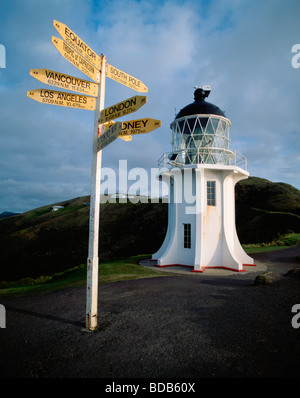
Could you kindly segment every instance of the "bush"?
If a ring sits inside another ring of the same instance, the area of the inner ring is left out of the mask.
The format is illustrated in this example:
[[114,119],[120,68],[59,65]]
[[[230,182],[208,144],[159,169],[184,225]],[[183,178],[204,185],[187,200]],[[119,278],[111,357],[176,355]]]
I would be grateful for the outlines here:
[[300,234],[290,233],[285,235],[279,236],[278,240],[276,240],[277,244],[280,245],[289,246],[293,246],[299,243],[300,241]]
[[39,277],[34,279],[35,278],[27,277],[23,278],[17,281],[12,282],[8,282],[4,281],[0,282],[0,289],[4,289],[12,287],[32,286],[38,285],[50,282],[52,279],[52,277],[50,276],[43,276],[43,275]]

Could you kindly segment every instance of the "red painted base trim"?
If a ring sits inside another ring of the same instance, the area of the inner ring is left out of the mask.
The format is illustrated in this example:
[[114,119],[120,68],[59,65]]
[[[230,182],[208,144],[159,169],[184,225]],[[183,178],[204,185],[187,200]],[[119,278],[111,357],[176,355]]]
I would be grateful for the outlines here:
[[243,266],[256,266],[256,264],[243,264]]
[[203,273],[204,269],[224,269],[233,271],[238,272],[243,272],[247,271],[243,269],[242,270],[238,270],[233,268],[220,266],[211,267],[207,266],[209,267],[203,267],[203,271],[202,271]]
[[[211,267],[207,266],[209,267],[203,267],[198,270],[192,269],[191,272],[194,272],[203,273],[205,269],[226,269],[231,271],[240,272],[246,272],[246,270],[245,269],[239,270],[232,268],[219,266]],[[155,266],[161,268],[178,266],[183,267],[193,268],[193,266],[180,264],[173,264],[161,265],[155,264]],[[245,264],[244,264],[242,265],[247,265]]]

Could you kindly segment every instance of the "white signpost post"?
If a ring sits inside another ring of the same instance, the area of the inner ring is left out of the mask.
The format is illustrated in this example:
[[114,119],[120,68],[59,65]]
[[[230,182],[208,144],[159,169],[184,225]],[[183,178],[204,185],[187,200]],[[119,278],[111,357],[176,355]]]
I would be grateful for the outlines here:
[[98,249],[99,239],[100,205],[100,189],[101,171],[102,149],[119,137],[127,141],[131,141],[131,135],[147,133],[161,126],[161,121],[153,119],[142,119],[126,122],[113,122],[113,118],[124,116],[137,110],[147,102],[147,96],[136,96],[104,109],[106,76],[138,92],[147,92],[148,88],[139,80],[128,74],[108,64],[104,55],[99,56],[88,46],[70,29],[64,24],[54,20],[53,25],[64,40],[52,37],[52,42],[63,57],[92,79],[95,83],[64,74],[46,69],[30,69],[30,74],[38,80],[46,84],[81,93],[79,94],[42,89],[31,90],[27,91],[27,96],[41,103],[90,110],[94,110],[93,148],[91,184],[89,238],[87,265],[86,323],[86,329],[95,330],[98,324],[98,279],[99,257]]

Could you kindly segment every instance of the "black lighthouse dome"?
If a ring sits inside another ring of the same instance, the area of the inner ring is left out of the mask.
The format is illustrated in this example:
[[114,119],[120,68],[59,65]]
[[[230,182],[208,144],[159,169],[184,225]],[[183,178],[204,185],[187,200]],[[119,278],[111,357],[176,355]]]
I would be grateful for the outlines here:
[[201,114],[208,114],[221,116],[226,117],[224,113],[220,108],[213,104],[205,101],[205,97],[209,96],[210,91],[210,87],[208,91],[204,88],[197,88],[194,93],[194,102],[181,109],[174,119],[178,119],[187,116]]

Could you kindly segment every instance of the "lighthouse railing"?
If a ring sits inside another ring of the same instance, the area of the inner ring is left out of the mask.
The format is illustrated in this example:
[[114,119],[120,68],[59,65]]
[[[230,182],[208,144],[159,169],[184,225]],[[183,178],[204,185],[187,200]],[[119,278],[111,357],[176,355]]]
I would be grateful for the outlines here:
[[212,164],[221,165],[236,166],[241,168],[247,171],[247,158],[236,150],[233,151],[229,150],[224,150],[224,148],[194,148],[190,149],[185,149],[173,152],[166,152],[162,155],[158,161],[158,167],[161,168],[182,167],[187,165],[200,164]]
[[247,171],[247,157],[246,157],[240,153],[238,151],[234,150],[235,158],[235,164],[233,165],[240,167],[245,170]]

